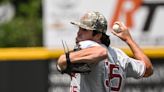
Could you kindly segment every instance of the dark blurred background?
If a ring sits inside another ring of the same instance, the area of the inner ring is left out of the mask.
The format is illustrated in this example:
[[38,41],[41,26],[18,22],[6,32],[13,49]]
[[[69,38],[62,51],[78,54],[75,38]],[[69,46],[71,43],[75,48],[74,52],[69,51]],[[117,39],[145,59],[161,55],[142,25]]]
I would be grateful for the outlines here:
[[[33,59],[27,60],[22,59],[22,60],[16,59],[18,60],[9,60],[11,54],[12,55],[16,55],[17,58],[21,58],[21,54],[28,53],[27,52],[23,50],[19,50],[22,48],[31,47],[41,47],[42,45],[42,15],[42,0],[0,0],[0,49],[1,47],[0,54],[1,52],[0,59],[0,92],[47,92],[48,90],[48,60]],[[9,55],[9,57],[2,59],[4,56],[6,52],[8,57]],[[13,51],[9,48],[16,48],[17,49],[13,49],[17,51]],[[31,54],[26,54],[25,57],[28,58],[27,56]],[[16,52],[20,53],[20,55],[16,53]],[[30,56],[35,56],[36,54],[32,55]]]

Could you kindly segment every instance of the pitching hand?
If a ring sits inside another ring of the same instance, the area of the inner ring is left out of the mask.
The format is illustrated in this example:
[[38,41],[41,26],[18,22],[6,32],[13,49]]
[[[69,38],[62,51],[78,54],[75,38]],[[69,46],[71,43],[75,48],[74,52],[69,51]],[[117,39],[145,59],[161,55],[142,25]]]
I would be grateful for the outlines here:
[[118,24],[119,25],[119,29],[120,31],[119,32],[115,32],[114,30],[111,31],[114,35],[118,37],[122,40],[126,42],[131,39],[132,39],[128,29],[122,22],[118,21],[113,24]]

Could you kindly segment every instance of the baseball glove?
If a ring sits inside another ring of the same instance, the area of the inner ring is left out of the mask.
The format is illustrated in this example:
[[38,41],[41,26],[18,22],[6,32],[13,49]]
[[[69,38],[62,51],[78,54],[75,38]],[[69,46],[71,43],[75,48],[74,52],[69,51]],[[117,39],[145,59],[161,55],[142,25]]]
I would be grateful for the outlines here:
[[[66,58],[67,66],[65,70],[61,70],[59,66],[57,66],[57,70],[63,74],[64,73],[70,74],[71,76],[71,73],[87,73],[91,72],[91,70],[90,66],[86,63],[71,63],[69,55],[70,53],[71,52],[82,50],[81,49],[79,46],[78,44],[77,47],[75,47],[73,51],[69,51],[68,47],[65,41],[65,46],[63,40],[62,42],[63,46]],[[67,50],[66,48],[67,46]]]
[[91,72],[90,66],[88,64],[84,63],[73,63],[75,64],[71,63],[69,55],[69,52],[67,52],[66,54],[65,52],[66,58],[67,66],[65,70],[62,71],[58,69],[62,74],[64,73],[68,74],[75,73],[87,73]]

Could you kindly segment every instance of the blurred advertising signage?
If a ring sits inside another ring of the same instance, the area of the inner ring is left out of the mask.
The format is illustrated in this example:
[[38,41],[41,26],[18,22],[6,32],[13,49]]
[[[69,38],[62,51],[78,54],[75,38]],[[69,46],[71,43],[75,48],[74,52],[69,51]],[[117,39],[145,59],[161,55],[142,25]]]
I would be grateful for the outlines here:
[[70,24],[70,21],[77,21],[81,15],[83,15],[85,12],[93,10],[94,11],[98,11],[104,14],[108,21],[108,34],[109,34],[112,41],[111,45],[120,46],[124,46],[124,43],[119,39],[111,34],[110,32],[112,25],[115,21],[119,20],[123,22],[128,26],[131,33],[135,40],[142,46],[164,46],[164,40],[163,25],[164,17],[163,19],[164,13],[164,1],[162,0],[44,0],[43,6],[44,8],[44,44],[46,47],[53,48],[60,48],[62,47],[61,40],[63,40],[67,42],[68,46],[72,47],[76,43],[74,43],[76,35],[78,28]]

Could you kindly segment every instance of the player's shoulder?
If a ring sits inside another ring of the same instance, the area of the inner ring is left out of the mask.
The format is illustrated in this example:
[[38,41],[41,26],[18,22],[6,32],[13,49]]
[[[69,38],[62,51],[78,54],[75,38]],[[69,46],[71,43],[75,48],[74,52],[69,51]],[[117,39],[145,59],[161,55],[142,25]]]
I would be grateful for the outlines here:
[[116,47],[110,46],[109,48],[117,52],[123,52],[121,49]]
[[127,56],[124,51],[119,48],[110,46],[109,48],[114,51],[117,55]]
[[87,48],[93,46],[99,46],[101,45],[97,43],[97,42],[89,40],[87,40],[79,42],[80,47],[83,48]]

